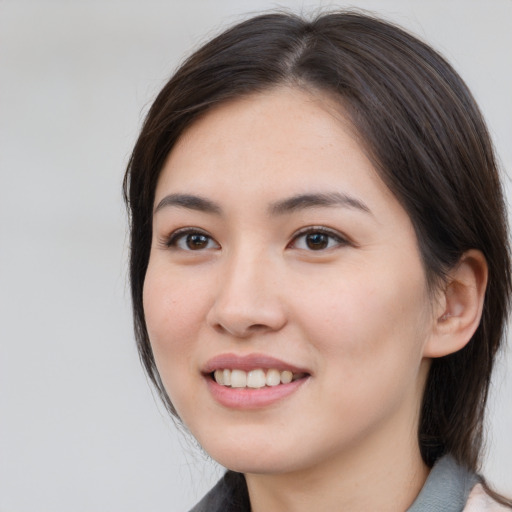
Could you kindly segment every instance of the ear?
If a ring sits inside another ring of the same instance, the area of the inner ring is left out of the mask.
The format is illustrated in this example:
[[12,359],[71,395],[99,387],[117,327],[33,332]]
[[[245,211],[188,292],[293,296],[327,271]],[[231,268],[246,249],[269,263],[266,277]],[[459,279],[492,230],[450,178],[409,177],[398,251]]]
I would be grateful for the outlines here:
[[456,352],[461,349],[470,341],[480,322],[488,276],[488,267],[484,256],[479,250],[470,250],[463,254],[457,265],[450,272],[446,283],[439,293],[438,300],[434,309],[434,325],[432,333],[425,346],[424,357],[437,358]]

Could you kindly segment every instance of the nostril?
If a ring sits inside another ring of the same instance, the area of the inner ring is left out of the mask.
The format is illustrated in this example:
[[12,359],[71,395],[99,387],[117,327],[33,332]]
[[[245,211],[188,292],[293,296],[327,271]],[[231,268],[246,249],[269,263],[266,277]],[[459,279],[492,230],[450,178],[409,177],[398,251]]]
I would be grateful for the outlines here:
[[260,331],[268,329],[268,326],[267,326],[263,324],[254,324],[250,326],[249,326],[248,330],[251,331]]

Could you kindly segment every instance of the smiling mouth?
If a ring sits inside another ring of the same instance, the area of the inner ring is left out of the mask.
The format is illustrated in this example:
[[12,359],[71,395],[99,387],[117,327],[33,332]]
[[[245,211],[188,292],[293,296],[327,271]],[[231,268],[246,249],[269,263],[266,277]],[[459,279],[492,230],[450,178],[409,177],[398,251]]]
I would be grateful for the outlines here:
[[306,378],[309,375],[305,373],[294,373],[288,370],[281,371],[277,369],[255,369],[247,372],[240,369],[218,369],[210,374],[213,380],[218,384],[225,387],[236,388],[250,388],[255,389],[267,387],[275,387],[283,384],[287,384],[300,379]]

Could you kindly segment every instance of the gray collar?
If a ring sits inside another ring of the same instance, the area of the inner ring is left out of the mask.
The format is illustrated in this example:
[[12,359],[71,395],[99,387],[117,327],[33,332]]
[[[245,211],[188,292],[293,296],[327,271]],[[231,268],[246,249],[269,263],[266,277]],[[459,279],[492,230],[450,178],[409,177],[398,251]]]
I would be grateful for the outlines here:
[[420,493],[407,512],[438,512],[442,510],[444,512],[460,512],[463,510],[473,486],[479,482],[478,476],[457,464],[457,463],[451,456],[447,455],[438,460],[432,469]]

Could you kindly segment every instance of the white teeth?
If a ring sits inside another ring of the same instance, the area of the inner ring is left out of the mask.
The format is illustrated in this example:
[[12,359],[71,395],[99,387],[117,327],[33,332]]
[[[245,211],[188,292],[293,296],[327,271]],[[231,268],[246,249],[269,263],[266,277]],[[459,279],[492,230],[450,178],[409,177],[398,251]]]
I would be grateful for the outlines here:
[[236,388],[243,388],[247,386],[247,374],[245,371],[241,370],[232,370],[231,373],[231,387]]
[[229,386],[233,388],[261,388],[267,386],[271,387],[281,384],[287,384],[306,375],[300,374],[294,375],[291,371],[287,370],[281,372],[276,369],[270,369],[266,371],[262,369],[255,369],[248,372],[236,369],[219,369],[214,371],[214,378],[218,385]]
[[260,388],[266,386],[266,377],[264,372],[261,368],[248,372],[247,377],[247,387],[254,388]]
[[282,384],[286,384],[291,382],[293,378],[293,373],[290,371],[282,371],[280,375],[280,379]]
[[280,372],[275,369],[271,369],[267,371],[266,378],[266,385],[269,386],[275,386],[281,383]]
[[216,382],[221,385],[224,385],[224,371],[222,370],[216,370],[214,373],[214,377]]

